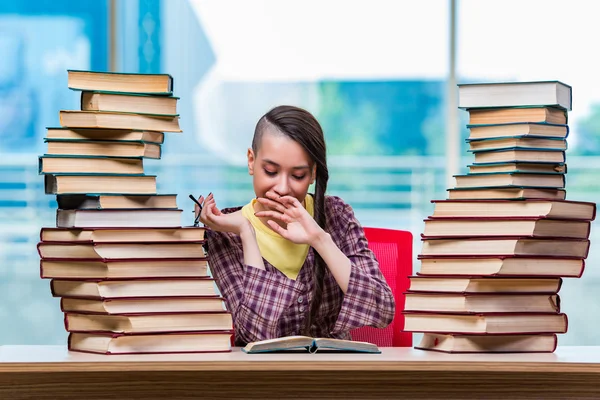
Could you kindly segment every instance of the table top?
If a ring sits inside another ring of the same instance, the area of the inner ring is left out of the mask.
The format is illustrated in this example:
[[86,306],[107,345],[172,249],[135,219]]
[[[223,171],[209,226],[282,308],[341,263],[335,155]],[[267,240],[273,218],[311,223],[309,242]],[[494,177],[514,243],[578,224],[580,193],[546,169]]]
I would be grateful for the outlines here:
[[100,355],[75,352],[69,352],[65,346],[39,346],[5,345],[0,347],[0,372],[27,372],[116,371],[122,370],[133,371],[227,371],[242,370],[265,371],[269,370],[292,371],[304,370],[323,371],[331,370],[432,371],[478,371],[595,373],[600,374],[600,346],[590,347],[580,346],[570,347],[560,345],[554,353],[524,354],[449,354],[405,348],[382,348],[382,354],[345,353],[341,354],[325,353],[307,354],[275,353],[247,354],[236,348],[227,353],[172,354],[150,355]]

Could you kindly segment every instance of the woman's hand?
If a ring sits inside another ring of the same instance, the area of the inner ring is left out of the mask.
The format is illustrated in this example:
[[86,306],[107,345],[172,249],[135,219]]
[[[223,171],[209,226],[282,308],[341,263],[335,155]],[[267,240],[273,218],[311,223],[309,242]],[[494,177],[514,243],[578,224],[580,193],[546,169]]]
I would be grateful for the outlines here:
[[[283,237],[297,244],[307,244],[313,247],[318,241],[322,240],[323,236],[326,232],[322,229],[299,201],[295,197],[289,196],[279,196],[275,193],[270,191],[265,194],[265,198],[258,198],[257,202],[271,210],[257,211],[255,215],[260,218],[273,218],[267,221],[268,226]],[[283,227],[273,220],[282,221],[287,226]]]
[[223,232],[231,232],[239,235],[244,231],[249,230],[253,230],[253,228],[249,221],[242,215],[241,210],[228,214],[222,214],[216,204],[216,202],[212,193],[210,193],[205,200],[203,196],[199,197],[198,202],[202,204],[202,208],[195,204],[195,209],[196,217],[200,211],[200,221],[206,226],[213,230]]

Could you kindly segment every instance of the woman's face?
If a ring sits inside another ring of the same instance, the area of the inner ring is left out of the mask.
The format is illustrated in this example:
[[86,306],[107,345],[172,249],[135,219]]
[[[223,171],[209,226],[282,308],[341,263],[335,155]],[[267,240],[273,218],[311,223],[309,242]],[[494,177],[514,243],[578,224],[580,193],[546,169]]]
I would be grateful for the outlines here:
[[285,135],[277,131],[275,127],[268,127],[262,136],[260,145],[256,154],[248,148],[248,164],[249,172],[253,177],[254,190],[257,197],[265,197],[266,192],[271,191],[281,196],[293,196],[302,203],[307,193],[309,187],[315,180],[315,166],[307,153],[302,146]]

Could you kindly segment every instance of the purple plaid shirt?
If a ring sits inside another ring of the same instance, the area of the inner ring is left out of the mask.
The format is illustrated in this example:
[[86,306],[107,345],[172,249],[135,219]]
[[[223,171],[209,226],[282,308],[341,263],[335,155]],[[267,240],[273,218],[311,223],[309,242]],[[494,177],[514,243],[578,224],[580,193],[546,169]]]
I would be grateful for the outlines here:
[[[310,248],[306,259],[296,280],[289,279],[285,275],[263,259],[266,271],[244,264],[241,240],[239,236],[231,233],[208,231],[208,249],[211,271],[233,317],[235,330],[236,345],[243,345],[249,342],[292,335],[302,334],[304,320],[309,311],[314,280],[314,249]],[[326,208],[329,232],[334,242],[351,261],[351,271],[347,293],[343,293],[330,271],[325,271],[322,302],[311,329],[311,336],[350,339],[349,330],[364,326],[385,327],[393,320],[395,304],[391,290],[380,272],[378,262],[369,248],[362,227],[355,217],[352,208],[337,196],[326,196]],[[223,209],[223,213],[232,213],[242,207]]]

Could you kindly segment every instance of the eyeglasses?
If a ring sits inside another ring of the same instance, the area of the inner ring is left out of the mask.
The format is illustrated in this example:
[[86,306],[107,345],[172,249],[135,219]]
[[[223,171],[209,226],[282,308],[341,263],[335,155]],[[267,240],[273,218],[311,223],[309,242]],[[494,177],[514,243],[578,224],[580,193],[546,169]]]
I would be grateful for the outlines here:
[[194,222],[194,227],[198,227],[199,225],[201,212],[202,210],[202,204],[191,194],[190,193],[189,197],[194,203],[198,205],[199,209],[199,212],[197,216],[195,217]]

